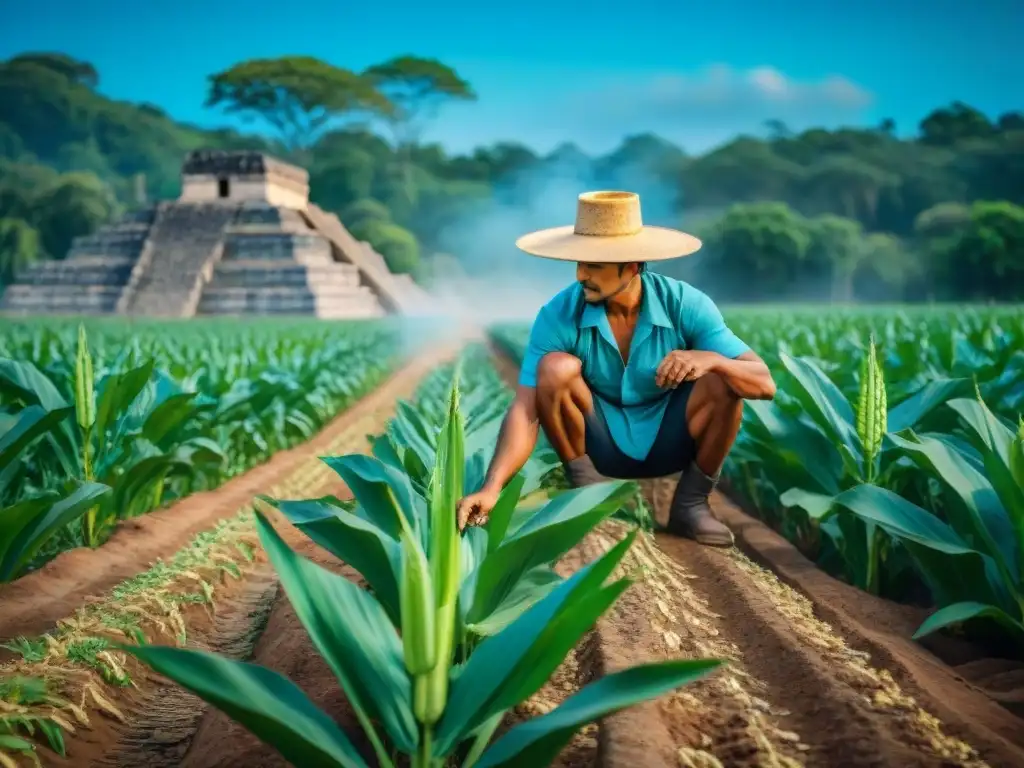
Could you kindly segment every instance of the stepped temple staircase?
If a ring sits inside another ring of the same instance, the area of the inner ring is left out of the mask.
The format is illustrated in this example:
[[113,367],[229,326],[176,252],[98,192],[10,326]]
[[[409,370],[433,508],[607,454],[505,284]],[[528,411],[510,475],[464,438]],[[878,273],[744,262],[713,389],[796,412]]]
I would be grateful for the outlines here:
[[65,259],[38,261],[19,273],[0,299],[0,310],[10,314],[62,314],[85,315],[113,313],[136,264],[145,257],[151,224],[159,209],[155,207],[134,212],[92,235],[76,238]]

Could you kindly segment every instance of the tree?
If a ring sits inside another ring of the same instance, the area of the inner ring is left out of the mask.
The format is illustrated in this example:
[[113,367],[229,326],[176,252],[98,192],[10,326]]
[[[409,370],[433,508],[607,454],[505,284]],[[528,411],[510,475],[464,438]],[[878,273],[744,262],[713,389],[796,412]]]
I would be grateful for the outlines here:
[[935,110],[923,119],[919,126],[922,142],[933,146],[949,146],[966,139],[991,137],[996,129],[987,117],[978,110],[958,101],[947,107]]
[[65,259],[75,237],[89,234],[112,217],[116,210],[116,202],[107,187],[97,177],[87,173],[75,173],[62,176],[56,185],[42,193],[35,201],[36,219],[43,248],[51,258]]
[[809,248],[809,257],[813,262],[826,265],[831,278],[832,288],[832,301],[849,302],[853,300],[853,283],[855,274],[861,265],[865,256],[863,246],[863,234],[861,226],[857,221],[826,213],[809,221],[809,233],[811,242]]
[[210,90],[206,103],[207,107],[220,106],[229,112],[264,119],[276,129],[289,151],[303,154],[330,124],[345,115],[389,115],[393,109],[388,101],[367,78],[345,69],[339,68],[315,58],[293,56],[276,59],[260,59],[244,61],[210,77]]
[[729,208],[722,218],[712,226],[706,236],[710,258],[715,274],[707,279],[725,283],[734,297],[740,299],[753,299],[765,297],[783,298],[791,291],[806,258],[811,241],[806,220],[783,203],[737,204]]
[[92,89],[97,87],[99,80],[98,73],[94,66],[87,62],[81,61],[62,53],[27,53],[16,56],[9,60],[8,64],[15,67],[26,66],[42,67],[58,74],[72,82],[80,84]]
[[975,279],[973,286],[976,299],[987,296],[1005,299],[1024,299],[1024,208],[1005,201],[994,202],[978,201],[971,206],[969,223],[965,232],[955,247],[954,258],[974,273]]
[[369,197],[375,180],[376,170],[373,157],[368,153],[358,148],[350,147],[339,153],[327,163],[315,165],[310,171],[310,196],[323,208],[339,213],[358,200]]
[[359,239],[369,241],[365,234],[367,225],[379,223],[391,223],[391,215],[387,206],[374,199],[367,198],[359,200],[344,208],[340,216],[341,221],[352,234]]
[[895,185],[898,180],[894,175],[870,164],[849,156],[835,155],[825,157],[809,169],[804,182],[804,187],[808,207],[819,212],[837,212],[846,218],[859,220],[866,226],[871,226],[875,223],[880,195],[883,189]]
[[0,285],[8,284],[16,274],[38,259],[40,254],[39,237],[37,231],[26,221],[16,218],[0,218]]
[[410,274],[415,272],[419,265],[419,245],[414,235],[407,230],[395,224],[372,219],[364,224],[364,238],[378,252],[383,256],[391,272]]
[[1005,113],[1000,116],[997,121],[998,130],[1005,132],[1014,131],[1024,131],[1024,112],[1015,111]]
[[454,100],[471,101],[476,99],[476,95],[467,81],[463,80],[455,70],[437,60],[404,55],[367,68],[363,74],[393,104],[393,109],[386,117],[395,139],[404,178],[411,200],[411,148],[419,142],[428,121],[434,118],[443,104]]
[[792,199],[805,171],[799,164],[777,154],[773,145],[755,139],[741,138],[695,160],[680,174],[683,200],[688,207],[729,205],[738,202],[753,202]]

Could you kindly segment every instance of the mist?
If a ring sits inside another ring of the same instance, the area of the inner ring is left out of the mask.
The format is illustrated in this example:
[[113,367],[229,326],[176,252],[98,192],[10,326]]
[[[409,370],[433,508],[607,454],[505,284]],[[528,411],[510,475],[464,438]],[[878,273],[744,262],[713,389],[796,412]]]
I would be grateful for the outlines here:
[[516,249],[515,241],[529,231],[574,224],[578,194],[596,190],[625,190],[639,193],[644,223],[677,228],[684,227],[677,212],[678,188],[659,177],[658,173],[637,164],[612,171],[567,145],[533,166],[495,184],[490,197],[471,208],[440,234],[438,251],[455,256],[462,266],[466,277],[442,279],[430,288],[442,313],[458,323],[488,325],[496,322],[531,321],[540,307],[557,293],[575,282],[575,264],[534,257]]

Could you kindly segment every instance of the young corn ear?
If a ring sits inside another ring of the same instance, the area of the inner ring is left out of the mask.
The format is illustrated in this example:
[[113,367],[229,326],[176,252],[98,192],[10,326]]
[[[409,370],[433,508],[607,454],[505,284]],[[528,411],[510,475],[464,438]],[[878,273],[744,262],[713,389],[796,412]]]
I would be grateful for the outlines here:
[[435,604],[428,562],[421,548],[411,535],[406,533],[402,535],[402,577],[400,589],[400,604],[402,635],[405,665],[409,673],[414,676],[422,675],[433,669],[437,664],[435,616]]
[[875,460],[881,449],[882,440],[887,428],[887,400],[883,373],[877,355],[873,337],[870,338],[867,357],[862,361],[857,413],[857,432],[862,444],[865,475],[870,482],[874,474]]
[[88,430],[93,426],[96,416],[96,409],[94,393],[94,386],[93,363],[88,347],[87,337],[84,325],[79,324],[75,374],[75,401],[77,422],[83,430]]
[[460,539],[456,522],[456,503],[463,493],[464,471],[464,428],[459,406],[458,371],[452,383],[447,417],[439,436],[435,464],[430,485],[430,565],[436,605],[435,623],[437,663],[427,675],[422,688],[417,686],[415,701],[417,718],[428,727],[438,721],[447,702],[449,673],[454,647],[461,559]]

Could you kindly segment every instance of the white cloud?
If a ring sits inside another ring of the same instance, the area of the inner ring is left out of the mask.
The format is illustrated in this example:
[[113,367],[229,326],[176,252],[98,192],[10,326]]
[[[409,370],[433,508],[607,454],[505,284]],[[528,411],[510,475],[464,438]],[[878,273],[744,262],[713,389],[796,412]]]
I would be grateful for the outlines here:
[[644,117],[699,119],[710,117],[754,117],[783,119],[788,115],[804,114],[811,115],[816,111],[859,111],[871,103],[871,94],[848,79],[834,74],[816,81],[802,81],[791,78],[773,67],[763,66],[745,70],[737,70],[719,63],[694,74],[666,74],[642,77],[616,78],[591,89],[576,91],[568,101],[567,107],[600,113],[606,110],[620,115],[633,114]]
[[627,135],[652,131],[692,151],[703,151],[740,133],[762,132],[765,121],[777,119],[795,130],[818,126],[864,123],[874,97],[869,91],[844,76],[833,74],[811,79],[796,78],[768,65],[741,70],[726,64],[714,64],[693,72],[635,73],[623,75],[570,72],[532,73],[532,93],[484,92],[481,101],[447,116],[432,134],[447,144],[483,144],[501,138],[520,140],[545,152],[565,140],[573,141],[592,153],[613,149]]

